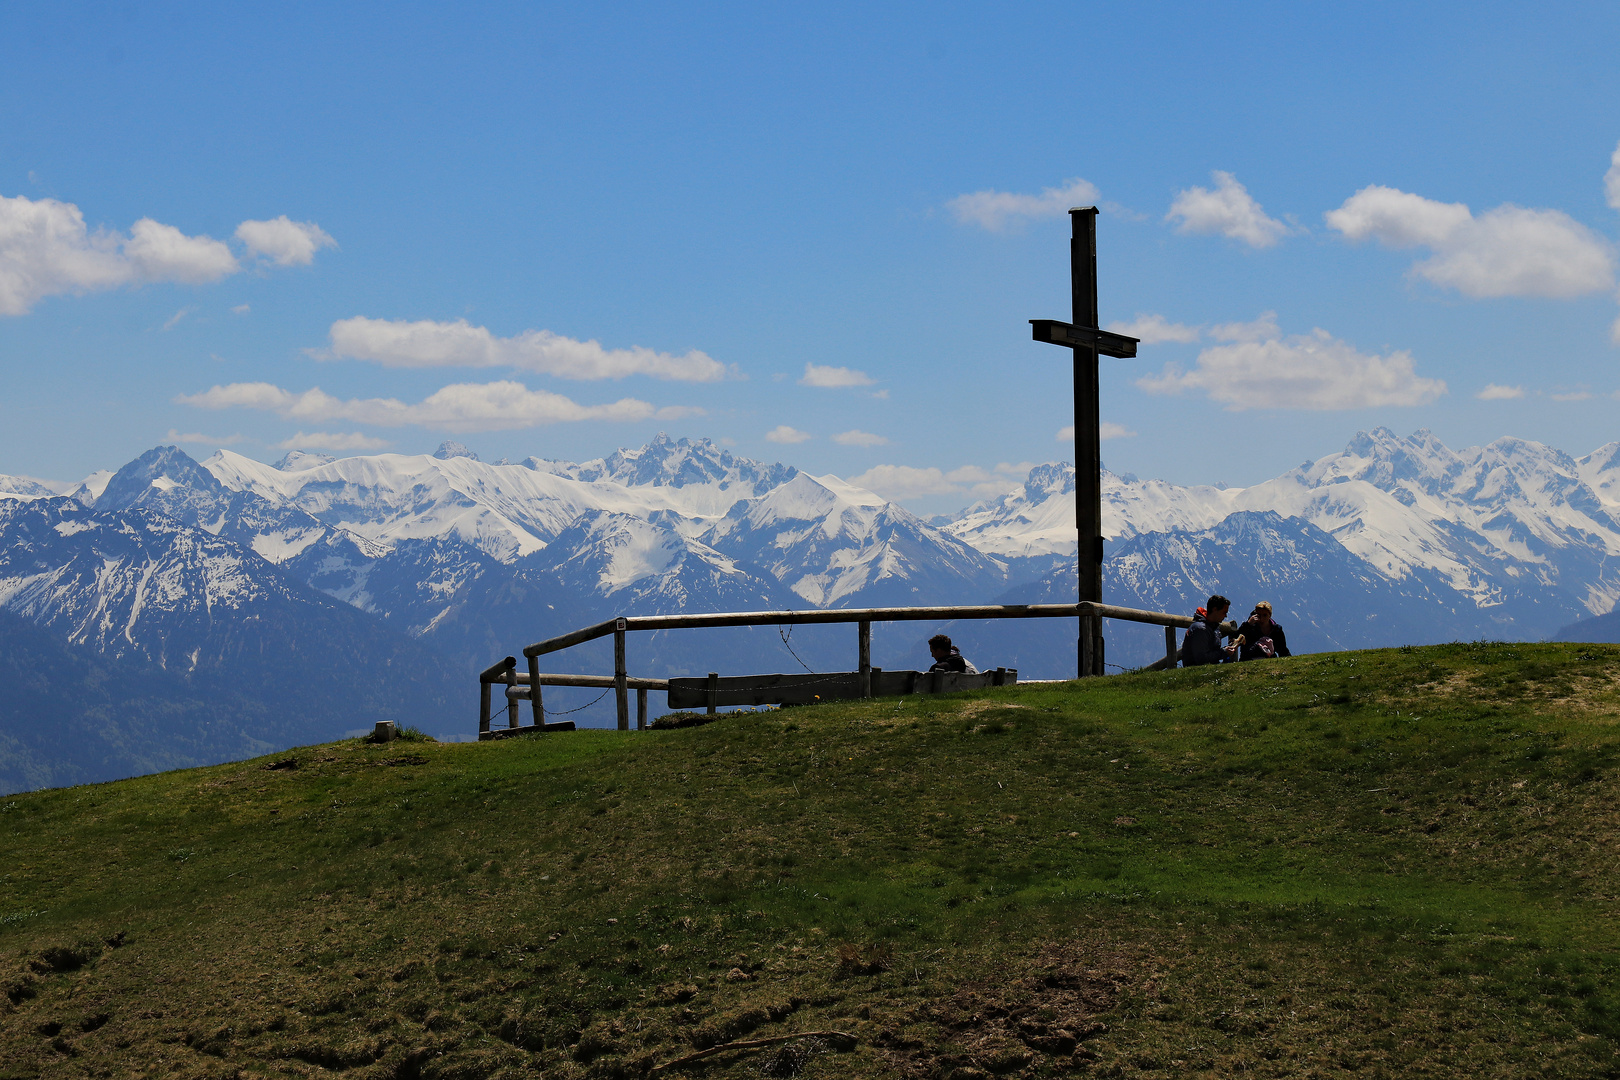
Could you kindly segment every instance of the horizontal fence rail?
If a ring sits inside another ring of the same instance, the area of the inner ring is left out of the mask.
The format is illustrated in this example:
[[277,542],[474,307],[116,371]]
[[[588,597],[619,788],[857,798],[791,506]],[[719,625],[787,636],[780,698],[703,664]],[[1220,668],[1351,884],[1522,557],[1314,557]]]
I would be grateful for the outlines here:
[[[1193,617],[1086,602],[1071,604],[1001,605],[866,608],[619,617],[537,642],[522,649],[528,671],[519,674],[516,657],[507,657],[481,673],[480,739],[520,732],[571,729],[574,725],[546,723],[541,688],[547,685],[614,689],[616,696],[618,729],[629,729],[629,690],[637,691],[637,729],[646,728],[647,691],[670,690],[668,679],[631,678],[628,674],[625,637],[632,631],[855,622],[859,628],[859,670],[851,675],[858,680],[863,698],[874,696],[870,658],[871,622],[1052,618],[1111,619],[1164,626],[1166,654],[1149,669],[1173,667],[1179,658],[1175,630],[1191,626]],[[614,639],[615,675],[605,676],[541,673],[538,657],[611,635]],[[504,682],[509,724],[506,732],[491,732],[492,685]],[[529,700],[533,716],[533,727],[519,727],[518,701]],[[1220,629],[1236,634],[1237,624],[1228,620]]]

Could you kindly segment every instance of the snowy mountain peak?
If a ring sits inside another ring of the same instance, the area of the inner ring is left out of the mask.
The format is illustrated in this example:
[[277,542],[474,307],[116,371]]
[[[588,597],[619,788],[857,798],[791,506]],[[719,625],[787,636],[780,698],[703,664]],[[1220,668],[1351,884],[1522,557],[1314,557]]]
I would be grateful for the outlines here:
[[114,474],[95,501],[97,511],[121,510],[142,502],[155,490],[160,493],[177,488],[187,488],[216,495],[224,492],[215,476],[175,446],[158,446],[125,465]]
[[289,452],[272,467],[283,472],[293,472],[313,468],[333,462],[337,459],[330,455],[309,453],[299,450],[294,450]]
[[1024,492],[1031,501],[1042,501],[1053,496],[1072,495],[1075,489],[1075,469],[1072,464],[1064,462],[1055,462],[1038,465],[1031,469],[1022,486]]
[[1576,462],[1579,476],[1594,492],[1609,511],[1620,510],[1620,441],[1607,444]]
[[762,493],[792,478],[799,471],[791,466],[764,463],[734,456],[707,439],[674,439],[661,431],[645,446],[639,449],[619,449],[604,459],[579,465],[577,477],[586,481],[606,480],[630,486],[681,487],[696,485],[717,485],[723,489],[740,486],[750,490],[738,497]]
[[0,474],[0,498],[12,498],[22,500],[30,500],[58,496],[59,492],[39,482],[26,477],[14,476]]
[[1075,469],[1071,463],[1053,462],[1035,466],[1022,484],[1007,494],[969,507],[957,520],[944,527],[946,532],[980,550],[1000,557],[1017,559],[1068,553],[1076,548],[1074,505]]
[[459,442],[451,440],[443,441],[432,456],[440,460],[448,460],[454,458],[466,458],[476,461],[480,461],[478,454]]
[[1386,491],[1392,490],[1403,481],[1412,481],[1425,490],[1434,491],[1456,476],[1463,469],[1463,460],[1424,428],[1403,439],[1386,427],[1379,427],[1370,432],[1358,432],[1342,452],[1299,467],[1292,475],[1312,487],[1360,479]]

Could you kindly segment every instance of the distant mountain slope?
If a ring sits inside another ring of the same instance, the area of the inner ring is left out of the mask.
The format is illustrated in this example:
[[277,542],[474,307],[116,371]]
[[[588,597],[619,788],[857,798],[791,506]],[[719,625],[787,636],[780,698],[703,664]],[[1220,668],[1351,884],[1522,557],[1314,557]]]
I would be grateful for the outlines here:
[[1552,639],[1556,641],[1605,643],[1620,643],[1620,609],[1607,614],[1575,622],[1560,629]]
[[265,706],[238,691],[224,694],[137,659],[115,659],[69,643],[64,636],[0,608],[0,683],[6,690],[0,697],[0,793],[110,780],[145,773],[231,760],[276,749],[275,739],[256,737],[241,717],[261,713]]
[[[1074,598],[1073,466],[1038,465],[1016,489],[939,525],[840,479],[736,456],[708,441],[660,437],[593,461],[482,462],[468,448],[447,442],[435,455],[369,455],[338,459],[293,451],[273,466],[224,450],[200,463],[173,447],[157,447],[119,469],[73,485],[0,477],[0,605],[100,656],[146,662],[184,678],[205,678],[253,653],[285,680],[294,650],[337,672],[329,686],[366,681],[360,670],[408,652],[425,701],[470,702],[474,672],[531,642],[623,613],[877,606]],[[1270,598],[1299,650],[1483,637],[1537,639],[1612,608],[1620,594],[1620,443],[1579,458],[1515,438],[1454,452],[1425,430],[1402,438],[1383,428],[1357,434],[1343,450],[1246,489],[1191,486],[1105,474],[1106,600],[1127,605],[1188,612],[1212,590],[1228,593],[1240,607]],[[853,667],[851,628],[645,634],[632,647],[632,669],[652,675]],[[975,660],[1055,677],[1073,670],[1073,628],[1020,623],[960,628]],[[873,657],[885,667],[925,664],[925,625],[876,626]],[[1111,626],[1109,662],[1133,666],[1163,653],[1158,631]],[[604,670],[610,659],[600,643],[554,659],[557,669]],[[298,692],[270,680],[265,697],[287,707]]]
[[[1111,547],[1104,569],[1106,602],[1125,607],[1190,615],[1213,592],[1228,595],[1238,620],[1260,599],[1270,601],[1295,653],[1499,635],[1486,616],[1440,581],[1425,581],[1414,575],[1399,583],[1385,578],[1308,521],[1265,511],[1230,514],[1211,529],[1140,534]],[[974,663],[1018,667],[1024,677],[1067,677],[1075,668],[1074,622],[957,623],[949,632]],[[1109,619],[1105,624],[1108,662],[1123,667],[1139,666],[1164,655],[1163,630]],[[1074,603],[1078,583],[1073,563],[997,598],[1002,603]]]
[[929,525],[902,508],[833,477],[814,478],[801,473],[762,497],[739,502],[703,535],[716,549],[725,551],[786,586],[803,607],[885,606],[969,602],[993,590],[1003,579],[1003,567],[965,543]]
[[[1122,541],[1139,534],[1205,530],[1239,511],[1268,511],[1309,521],[1391,581],[1411,580],[1418,591],[1450,589],[1480,609],[1501,632],[1537,639],[1583,613],[1606,613],[1620,595],[1620,444],[1611,444],[1578,461],[1541,444],[1510,438],[1453,453],[1426,430],[1402,439],[1381,428],[1358,434],[1344,450],[1249,488],[1185,487],[1106,474],[1104,478],[1104,525],[1107,536]],[[1045,466],[1012,494],[971,509],[945,529],[1001,556],[1028,552],[1073,554],[1073,541],[1059,542],[1073,526],[1072,468],[1061,479]]]
[[[65,496],[27,501],[0,500],[0,607],[15,632],[5,640],[14,664],[43,678],[38,695],[5,694],[0,717],[15,745],[35,748],[15,761],[0,756],[0,774],[31,783],[42,777],[108,778],[145,767],[190,764],[322,739],[387,718],[441,729],[463,685],[433,651],[378,619],[288,578],[249,548],[145,508],[96,512]],[[117,747],[100,752],[56,725],[59,718],[105,715],[98,738]],[[101,669],[119,674],[91,680],[82,665],[36,666],[63,652],[100,658]],[[146,687],[147,706],[123,708],[120,681]]]

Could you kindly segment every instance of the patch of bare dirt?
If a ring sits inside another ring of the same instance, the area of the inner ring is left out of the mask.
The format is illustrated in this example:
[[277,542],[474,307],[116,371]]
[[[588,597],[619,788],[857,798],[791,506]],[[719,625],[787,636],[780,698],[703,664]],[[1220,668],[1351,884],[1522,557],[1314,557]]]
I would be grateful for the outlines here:
[[1085,1070],[1097,1056],[1086,1043],[1108,1030],[1096,1017],[1112,1009],[1125,988],[1137,981],[1140,964],[1117,952],[1100,952],[1076,941],[1051,945],[1034,957],[959,988],[951,997],[918,1006],[899,1030],[887,1029],[878,1034],[874,1044],[900,1075],[929,1080],[982,1080],[994,1076],[1032,1076],[1039,1072]]
[[964,702],[958,710],[959,717],[963,719],[970,719],[990,711],[1000,712],[1011,711],[1030,711],[1030,706],[984,698]]

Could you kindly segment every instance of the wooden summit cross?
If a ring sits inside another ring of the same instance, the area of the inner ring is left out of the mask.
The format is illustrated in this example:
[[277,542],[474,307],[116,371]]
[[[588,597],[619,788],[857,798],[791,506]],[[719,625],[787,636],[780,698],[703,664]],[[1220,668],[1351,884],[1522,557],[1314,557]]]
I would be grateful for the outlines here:
[[[1070,209],[1072,225],[1071,256],[1072,324],[1051,320],[1030,320],[1034,340],[1072,348],[1074,364],[1077,548],[1080,602],[1102,602],[1103,535],[1102,524],[1099,377],[1099,355],[1134,359],[1139,340],[1099,329],[1096,276],[1096,206]],[[1100,620],[1090,616],[1079,617],[1078,676],[1104,675],[1104,647]]]

